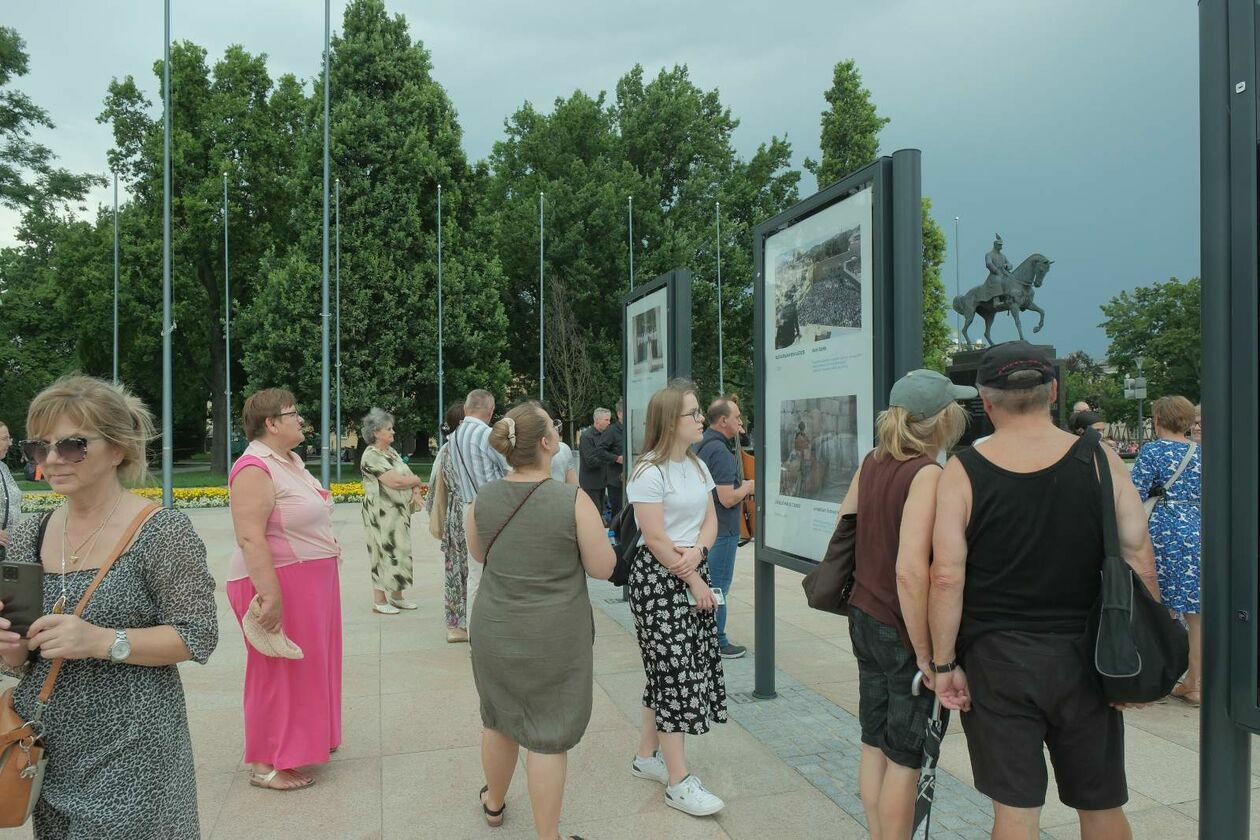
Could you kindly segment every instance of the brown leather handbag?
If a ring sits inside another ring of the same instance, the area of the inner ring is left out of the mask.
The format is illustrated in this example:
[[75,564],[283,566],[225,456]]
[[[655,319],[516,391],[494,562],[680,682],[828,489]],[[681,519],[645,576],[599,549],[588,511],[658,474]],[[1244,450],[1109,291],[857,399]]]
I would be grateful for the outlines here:
[[855,553],[856,537],[856,514],[847,514],[841,517],[833,533],[822,562],[803,579],[802,585],[811,608],[847,616],[849,612],[849,599],[853,588],[856,563]]
[[[20,827],[29,819],[39,799],[42,782],[48,759],[43,738],[42,716],[52,694],[64,659],[58,659],[52,665],[38,697],[35,714],[28,722],[17,713],[13,699],[14,689],[9,687],[0,697],[0,828]],[[103,564],[75,608],[74,615],[80,616],[98,586],[114,563],[130,544],[136,532],[158,505],[147,505],[129,526],[113,553]]]

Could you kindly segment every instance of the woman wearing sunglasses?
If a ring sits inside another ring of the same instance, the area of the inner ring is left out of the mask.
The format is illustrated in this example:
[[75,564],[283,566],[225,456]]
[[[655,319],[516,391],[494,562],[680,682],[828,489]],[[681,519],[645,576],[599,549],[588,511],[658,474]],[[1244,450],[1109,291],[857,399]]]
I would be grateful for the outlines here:
[[[204,664],[218,642],[214,581],[207,568],[205,547],[183,512],[160,509],[124,489],[124,482],[140,483],[146,475],[145,452],[154,430],[148,410],[122,387],[86,376],[64,378],[37,396],[29,407],[22,453],[41,467],[53,490],[66,496],[66,503],[49,515],[25,519],[11,534],[9,561],[43,563],[43,614],[22,639],[0,617],[0,654],[7,669],[20,675],[14,696],[16,711],[27,721],[36,713],[38,696],[54,660],[65,660],[42,719],[49,762],[34,817],[35,838],[198,838],[199,832],[194,764],[183,690],[176,663],[191,659]],[[100,569],[118,555],[79,617],[73,614]]]
[[252,765],[250,785],[285,792],[309,786],[314,780],[297,768],[325,763],[341,743],[342,632],[338,566],[341,552],[332,528],[333,501],[292,450],[304,441],[303,421],[290,391],[267,388],[247,398],[243,411],[243,426],[250,443],[229,474],[230,504],[238,548],[230,561],[226,591],[233,610],[240,621],[256,597],[261,611],[260,623],[267,632],[281,631],[303,651],[302,659],[271,658],[248,644],[244,693],[245,761]]

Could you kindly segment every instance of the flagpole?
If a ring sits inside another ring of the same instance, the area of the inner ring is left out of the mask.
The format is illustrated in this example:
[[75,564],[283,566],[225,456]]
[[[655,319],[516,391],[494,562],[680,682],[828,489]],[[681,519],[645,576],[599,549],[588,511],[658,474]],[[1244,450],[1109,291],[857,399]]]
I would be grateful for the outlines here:
[[437,437],[439,448],[443,442],[443,434],[442,429],[445,418],[444,385],[444,332],[443,284],[442,247],[443,243],[442,224],[442,184],[437,186],[437,225],[438,243],[437,266],[438,277],[437,281],[438,293],[438,361],[437,365],[438,387],[438,410]]
[[633,291],[634,285],[634,261],[633,238],[633,196],[628,196],[628,236],[629,258],[629,274],[630,290]]
[[321,405],[320,445],[321,459],[321,485],[327,489],[330,483],[329,439],[330,427],[330,354],[329,271],[330,255],[329,251],[330,135],[329,131],[330,115],[330,0],[325,0],[324,80],[323,89],[323,169],[322,242],[321,334],[322,344],[320,401]]
[[719,391],[723,396],[726,392],[724,382],[723,328],[722,288],[721,279],[721,239],[720,216],[720,203],[715,203],[716,229],[717,277],[716,287],[717,299],[718,352],[719,382]]
[[544,200],[544,194],[540,191],[539,198],[539,294],[538,298],[539,308],[539,400],[545,400],[544,337],[545,325],[544,278]]
[[338,483],[342,482],[342,382],[340,312],[340,223],[339,218],[340,196],[340,178],[335,180],[335,299],[336,319],[335,328],[336,336],[335,359],[336,386],[336,474]]
[[119,380],[119,339],[118,334],[119,254],[118,211],[118,188],[117,173],[113,172],[113,246],[114,268],[113,321],[113,353],[112,376],[113,381],[116,385]]
[[162,346],[162,500],[165,507],[173,509],[173,415],[171,334],[174,327],[172,320],[171,253],[171,100],[170,67],[170,0],[164,0],[164,58],[163,77],[164,121],[163,182],[163,284],[162,289],[163,311]]
[[232,451],[231,360],[230,326],[231,320],[230,276],[228,180],[228,174],[225,170],[223,175],[224,203],[223,207],[224,219],[224,260],[225,294],[225,388],[226,463],[229,476],[233,463]]

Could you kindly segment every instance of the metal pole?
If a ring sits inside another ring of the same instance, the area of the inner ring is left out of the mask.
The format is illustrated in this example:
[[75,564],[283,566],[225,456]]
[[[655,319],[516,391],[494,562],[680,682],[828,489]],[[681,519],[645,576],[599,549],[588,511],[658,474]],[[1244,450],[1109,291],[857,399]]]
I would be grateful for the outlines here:
[[[954,246],[955,254],[955,297],[961,296],[960,287],[960,258],[961,244],[959,234],[959,225],[960,219],[957,215],[955,218],[955,242]],[[962,328],[962,318],[961,314],[956,314],[956,338],[961,344]]]
[[444,400],[444,368],[443,347],[444,341],[443,330],[444,326],[442,256],[443,235],[442,230],[442,187],[439,183],[437,190],[437,217],[438,251],[437,255],[438,289],[438,407],[437,437],[439,448],[443,442],[443,429],[445,405]]
[[162,498],[164,507],[173,508],[173,419],[171,334],[174,327],[171,320],[172,311],[171,258],[171,152],[170,19],[170,0],[164,0],[164,57],[163,80],[164,114],[163,191],[163,289],[162,371],[163,375],[162,402]]
[[320,427],[321,445],[321,482],[324,489],[330,486],[329,440],[330,426],[330,348],[329,277],[330,250],[329,246],[330,138],[330,0],[325,0],[324,82],[323,91],[324,116],[323,133],[323,208],[321,333],[322,337],[321,381],[321,423]]
[[224,200],[224,263],[225,285],[225,395],[226,461],[229,476],[233,463],[232,451],[231,360],[230,325],[231,317],[229,229],[228,174],[225,170],[223,174]]
[[539,399],[544,401],[545,397],[544,335],[545,327],[544,268],[544,195],[541,191],[539,197],[539,340]]
[[628,235],[629,257],[629,278],[630,290],[633,291],[634,287],[634,260],[633,237],[633,195],[628,197]]
[[[1137,395],[1137,443],[1139,451],[1142,445],[1144,428],[1143,419],[1143,408],[1144,396],[1142,387],[1138,386],[1136,391]],[[1137,369],[1138,373],[1137,382],[1142,383],[1142,362],[1140,358],[1137,361]]]
[[340,225],[339,218],[340,196],[340,178],[335,181],[336,192],[335,199],[335,262],[336,340],[335,345],[336,394],[336,474],[338,483],[342,482],[342,384],[341,380],[342,370],[340,349],[341,341],[340,318],[341,313],[340,300]]
[[721,238],[720,215],[720,202],[715,204],[716,232],[717,276],[716,286],[717,298],[718,357],[719,390],[720,394],[725,395],[726,391],[724,383],[723,326],[722,290],[721,277]]
[[116,171],[113,175],[113,238],[114,274],[113,306],[112,381],[117,384],[119,380],[118,301],[119,291],[119,244],[118,221],[118,187],[117,174]]
[[[1254,516],[1254,459],[1243,457],[1251,446],[1233,432],[1249,420],[1255,384],[1245,379],[1249,367],[1242,362],[1254,353],[1255,327],[1251,296],[1245,286],[1254,284],[1255,258],[1248,239],[1255,236],[1255,216],[1241,211],[1248,203],[1254,209],[1255,171],[1245,156],[1254,154],[1254,106],[1246,101],[1254,91],[1235,92],[1239,81],[1253,76],[1244,67],[1254,61],[1254,10],[1242,0],[1200,0],[1199,63],[1201,210],[1202,337],[1204,428],[1202,455],[1202,706],[1200,710],[1199,791],[1199,839],[1204,840],[1240,840],[1249,836],[1252,736],[1231,717],[1231,704],[1244,700],[1235,690],[1247,690],[1253,704],[1256,685],[1231,687],[1231,672],[1249,670],[1250,648],[1239,633],[1255,634],[1256,616],[1238,615],[1256,591],[1240,592],[1236,562],[1255,557]],[[1239,41],[1251,48],[1235,51]]]

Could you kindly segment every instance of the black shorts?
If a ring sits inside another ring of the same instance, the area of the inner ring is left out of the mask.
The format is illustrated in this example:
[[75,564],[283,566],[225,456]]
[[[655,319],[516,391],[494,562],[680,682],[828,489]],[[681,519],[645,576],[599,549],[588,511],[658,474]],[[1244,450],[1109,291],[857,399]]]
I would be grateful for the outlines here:
[[997,630],[978,637],[966,649],[962,660],[972,700],[972,711],[961,716],[968,743],[976,789],[1003,805],[1019,808],[1043,807],[1049,778],[1043,755],[1043,743],[1049,751],[1062,804],[1078,810],[1102,810],[1121,807],[1128,799],[1124,760],[1124,728],[1122,714],[1107,704],[1086,653],[1084,638]]
[[859,665],[859,719],[862,743],[881,749],[888,759],[899,765],[911,768],[921,768],[926,729],[934,703],[934,695],[925,689],[917,697],[911,694],[912,681],[918,669],[915,658],[903,643],[897,628],[884,624],[855,607],[850,607],[849,626],[853,653]]

